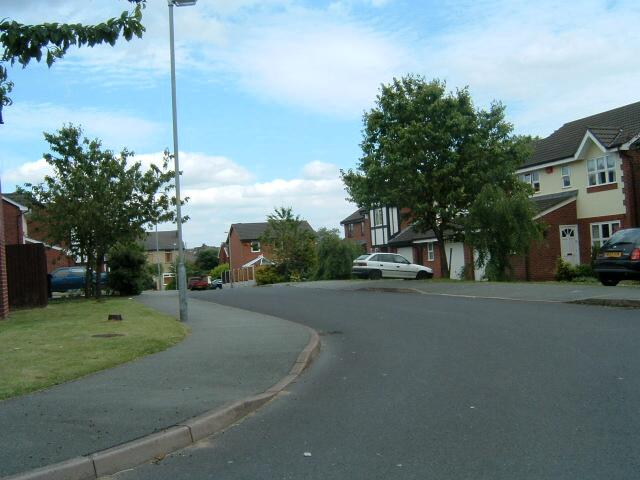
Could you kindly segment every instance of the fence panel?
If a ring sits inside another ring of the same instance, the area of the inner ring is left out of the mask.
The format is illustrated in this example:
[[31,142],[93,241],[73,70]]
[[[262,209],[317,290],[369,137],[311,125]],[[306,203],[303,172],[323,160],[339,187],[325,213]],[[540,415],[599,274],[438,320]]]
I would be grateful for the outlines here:
[[7,281],[8,285],[9,303],[10,307],[45,307],[48,303],[47,261],[44,244],[25,244],[23,245],[6,245]]

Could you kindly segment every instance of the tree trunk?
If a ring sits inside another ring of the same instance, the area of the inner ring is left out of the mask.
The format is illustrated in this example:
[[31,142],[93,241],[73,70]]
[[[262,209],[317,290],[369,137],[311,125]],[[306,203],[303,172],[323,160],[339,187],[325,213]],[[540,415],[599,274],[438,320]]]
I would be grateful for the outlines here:
[[104,253],[100,252],[96,256],[96,266],[95,271],[96,275],[95,292],[95,299],[98,300],[101,298],[102,289],[101,286],[101,276],[104,260]]
[[449,278],[449,270],[447,253],[446,251],[444,237],[442,231],[434,229],[434,232],[438,241],[439,250],[440,254],[440,262],[441,278]]

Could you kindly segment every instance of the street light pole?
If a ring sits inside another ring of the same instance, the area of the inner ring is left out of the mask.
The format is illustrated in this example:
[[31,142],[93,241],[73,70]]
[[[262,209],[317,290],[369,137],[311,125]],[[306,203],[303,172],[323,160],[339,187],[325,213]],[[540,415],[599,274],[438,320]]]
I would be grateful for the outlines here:
[[174,32],[173,6],[187,6],[196,4],[196,0],[168,0],[169,14],[170,40],[171,78],[172,100],[173,135],[175,172],[176,207],[178,238],[178,269],[179,303],[180,321],[185,322],[188,320],[187,294],[186,285],[186,272],[184,262],[184,258],[182,234],[182,225],[180,183],[179,154],[178,140],[177,121],[176,86],[175,61]]

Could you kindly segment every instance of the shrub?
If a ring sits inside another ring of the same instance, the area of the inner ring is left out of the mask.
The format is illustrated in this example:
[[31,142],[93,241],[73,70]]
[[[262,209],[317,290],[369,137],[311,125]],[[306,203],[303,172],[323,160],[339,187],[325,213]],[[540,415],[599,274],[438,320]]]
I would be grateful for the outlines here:
[[225,263],[217,266],[210,271],[209,275],[213,278],[221,278],[222,274],[230,269],[229,264]]
[[591,265],[589,264],[582,264],[575,267],[575,273],[576,277],[595,277],[595,274]]
[[278,283],[285,281],[284,277],[278,273],[277,269],[273,266],[269,265],[270,266],[261,266],[255,269],[255,277],[257,285],[262,285]]
[[565,261],[559,256],[556,262],[556,268],[555,279],[558,281],[571,281],[576,275],[575,268],[569,263]]
[[109,253],[109,263],[110,271],[108,277],[109,287],[121,295],[138,295],[149,284],[150,280],[149,270],[146,267],[146,257],[141,247],[134,245],[118,244],[111,249]]

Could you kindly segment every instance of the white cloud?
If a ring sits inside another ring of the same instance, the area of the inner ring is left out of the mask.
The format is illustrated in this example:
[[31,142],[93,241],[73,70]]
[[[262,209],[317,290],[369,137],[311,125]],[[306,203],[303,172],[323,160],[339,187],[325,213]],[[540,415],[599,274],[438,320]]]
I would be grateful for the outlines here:
[[2,179],[5,184],[12,184],[21,185],[25,183],[30,183],[34,184],[42,182],[44,179],[45,175],[50,175],[54,172],[44,158],[39,160],[25,163],[15,168],[10,169],[3,173]]
[[[185,226],[185,237],[195,244],[218,244],[224,237],[224,233],[231,223],[264,221],[274,208],[282,206],[291,206],[296,214],[309,221],[314,228],[326,227],[338,229],[340,220],[352,213],[355,207],[347,202],[344,187],[337,173],[337,166],[321,162],[312,162],[302,168],[302,178],[284,179],[277,178],[268,181],[243,184],[214,184],[198,188],[188,185],[184,190],[184,195],[191,199],[183,211],[192,218]],[[312,171],[322,166],[323,178],[310,178],[308,172]],[[332,176],[328,174],[332,169],[336,173]]]
[[159,123],[145,119],[133,113],[125,111],[108,111],[103,109],[85,108],[72,108],[48,103],[40,104],[25,102],[13,104],[10,111],[11,119],[2,127],[3,133],[10,141],[23,140],[42,140],[42,132],[52,133],[58,130],[66,123],[71,123],[82,126],[86,136],[90,138],[100,138],[106,148],[118,150],[124,147],[133,148],[143,148],[158,142],[163,127]]
[[318,161],[312,161],[304,166],[302,171],[304,178],[311,179],[334,179],[339,177],[339,169],[336,165],[329,163]]
[[[180,152],[179,159],[180,165],[180,169],[183,173],[181,180],[181,185],[185,188],[207,188],[213,185],[217,186],[232,185],[244,185],[254,180],[253,175],[246,169],[226,157],[209,155],[202,153]],[[156,153],[136,155],[133,160],[141,161],[143,165],[147,166],[153,163],[160,166],[164,155],[161,151]],[[173,162],[168,166],[173,170]]]

